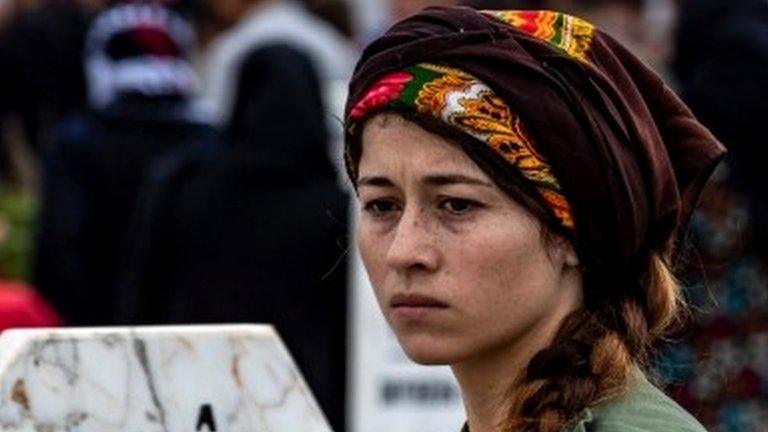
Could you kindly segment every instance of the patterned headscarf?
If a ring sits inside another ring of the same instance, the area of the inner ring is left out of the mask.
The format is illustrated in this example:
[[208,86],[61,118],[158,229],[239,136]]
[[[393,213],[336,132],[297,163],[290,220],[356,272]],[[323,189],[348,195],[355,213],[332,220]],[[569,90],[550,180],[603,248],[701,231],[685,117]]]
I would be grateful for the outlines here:
[[570,229],[574,227],[570,207],[562,193],[560,185],[544,157],[538,154],[519,116],[511,112],[508,106],[486,85],[472,76],[460,70],[432,64],[422,63],[387,75],[375,84],[350,113],[348,126],[352,132],[357,128],[357,123],[372,113],[386,107],[398,110],[413,111],[431,116],[485,143],[509,163],[517,168],[526,179],[531,181],[563,227]]
[[[572,239],[593,285],[609,290],[610,286],[636,280],[651,250],[666,250],[672,235],[685,227],[704,183],[726,150],[693,116],[661,79],[618,43],[586,21],[554,11],[481,11],[460,7],[438,7],[425,10],[395,25],[365,49],[352,79],[346,111],[346,154],[348,173],[355,182],[361,150],[361,125],[375,112],[386,109],[429,116],[474,139],[480,147],[491,148],[495,156],[524,177]],[[493,163],[481,166],[501,185],[510,170],[496,169],[503,164]]]

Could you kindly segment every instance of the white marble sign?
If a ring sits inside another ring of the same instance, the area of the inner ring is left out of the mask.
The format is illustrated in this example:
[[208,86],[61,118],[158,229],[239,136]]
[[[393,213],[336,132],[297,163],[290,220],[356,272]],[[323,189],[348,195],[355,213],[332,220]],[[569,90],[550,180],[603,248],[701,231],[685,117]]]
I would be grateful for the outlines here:
[[284,345],[271,326],[234,325],[230,326],[197,326],[38,330],[13,330],[3,333],[0,340],[0,431],[66,432],[331,432],[330,428]]

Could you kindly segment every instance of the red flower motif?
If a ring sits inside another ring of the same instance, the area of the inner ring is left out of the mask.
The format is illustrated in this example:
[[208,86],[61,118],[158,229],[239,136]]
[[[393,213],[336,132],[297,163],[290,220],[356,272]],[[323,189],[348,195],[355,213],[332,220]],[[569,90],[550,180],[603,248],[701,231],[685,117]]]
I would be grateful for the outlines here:
[[371,87],[365,95],[352,110],[350,114],[350,118],[356,121],[362,119],[368,114],[385,106],[390,102],[396,99],[401,95],[407,84],[413,80],[413,75],[407,72],[399,71],[388,75],[384,77]]

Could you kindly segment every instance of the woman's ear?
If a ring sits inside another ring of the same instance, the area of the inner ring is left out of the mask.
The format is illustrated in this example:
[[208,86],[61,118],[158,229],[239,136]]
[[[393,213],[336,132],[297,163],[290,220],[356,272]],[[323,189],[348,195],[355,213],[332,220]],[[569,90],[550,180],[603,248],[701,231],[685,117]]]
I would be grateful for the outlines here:
[[566,267],[580,267],[580,261],[573,245],[570,241],[563,237],[557,236],[553,245],[554,251],[559,257]]
[[562,247],[564,248],[563,253],[565,254],[564,259],[565,264],[572,267],[580,267],[580,261],[574,247],[570,241],[564,240],[563,239],[563,243]]

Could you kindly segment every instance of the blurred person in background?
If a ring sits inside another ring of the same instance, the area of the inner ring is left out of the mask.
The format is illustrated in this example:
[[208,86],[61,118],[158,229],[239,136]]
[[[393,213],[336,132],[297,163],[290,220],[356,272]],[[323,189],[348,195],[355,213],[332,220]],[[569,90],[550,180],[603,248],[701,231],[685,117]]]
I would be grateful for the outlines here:
[[[11,183],[33,193],[38,192],[40,179],[39,159],[43,153],[49,150],[55,127],[64,118],[73,113],[83,111],[87,105],[87,93],[82,59],[86,32],[93,18],[104,8],[122,0],[6,0],[0,3],[0,181]],[[145,0],[144,3],[156,3],[184,10],[197,0]]]
[[187,58],[193,42],[192,30],[180,18],[161,6],[145,4],[130,4],[112,7],[94,21],[87,38],[85,63],[90,111],[67,119],[58,127],[53,146],[45,161],[45,183],[36,252],[35,279],[37,287],[51,299],[67,323],[73,325],[114,325],[119,307],[113,287],[123,258],[123,252],[133,237],[131,222],[145,176],[153,162],[175,150],[216,146],[217,135],[192,102],[197,88],[197,79]]
[[313,15],[297,0],[202,0],[203,13],[216,35],[204,49],[202,60],[203,77],[205,81],[205,105],[221,125],[227,126],[231,122],[240,72],[248,57],[256,50],[267,45],[283,44],[301,52],[309,58],[320,79],[323,102],[323,111],[330,122],[332,113],[340,114],[347,79],[351,75],[354,55],[350,42],[330,24]]
[[351,2],[344,0],[307,0],[307,7],[309,11],[333,25],[336,29],[348,39],[351,40],[355,37],[355,29],[352,20]]
[[61,325],[62,321],[49,302],[36,291],[27,285],[19,282],[11,281],[0,281],[0,333],[6,330],[14,328],[51,327],[57,327]]
[[243,322],[272,322],[287,344],[335,431],[343,431],[346,351],[346,247],[348,198],[338,187],[335,170],[327,154],[328,136],[319,81],[310,58],[290,45],[266,45],[253,51],[239,69],[234,107],[227,133],[229,148],[218,154],[191,156],[171,161],[154,177],[142,217],[132,261],[120,291],[125,297],[125,322],[133,324]]
[[99,0],[57,1],[33,0],[7,0],[0,3],[0,183],[0,296],[0,331],[17,327],[49,327],[61,325],[62,321],[59,315],[44,297],[29,284],[37,209],[36,191],[39,185],[39,155],[46,149],[56,123],[69,113],[82,109],[85,103],[85,87],[81,61],[82,47],[90,20],[104,2]]
[[415,14],[428,7],[439,6],[448,6],[465,5],[481,9],[501,9],[510,7],[509,2],[489,0],[472,0],[468,1],[454,0],[389,0],[384,4],[388,5],[386,18],[377,22],[377,24],[362,34],[358,36],[358,42],[361,47],[365,47],[372,42],[387,30],[387,28],[395,23]]
[[39,157],[50,141],[52,132],[58,121],[75,111],[83,110],[86,103],[85,83],[82,65],[82,49],[88,25],[93,17],[107,0],[87,0],[53,1],[40,0],[7,2],[0,34],[0,117],[2,121],[0,140],[2,147],[0,154],[0,176],[4,180],[22,184],[29,189],[37,186],[37,166]]
[[22,193],[7,186],[0,186],[0,332],[10,328],[27,327],[54,327],[62,324],[60,317],[47,300],[28,284],[28,270],[32,245],[35,208],[35,200],[27,194]]
[[698,309],[692,326],[683,333],[678,343],[670,345],[661,363],[661,371],[672,384],[669,388],[681,404],[697,412],[704,423],[717,432],[768,431],[768,248],[767,199],[762,164],[765,119],[768,115],[768,77],[764,74],[768,67],[768,2],[761,0],[681,0],[673,67],[683,97],[695,113],[729,149],[729,158],[705,193],[699,210],[692,219],[692,243],[697,253],[694,259],[702,263],[704,271],[688,275],[687,297]]
[[435,6],[452,6],[460,4],[459,0],[391,0],[392,22],[397,22],[415,14],[428,7]]
[[757,0],[728,1],[724,0],[690,0],[682,2],[678,28],[676,34],[676,49],[673,65],[682,94],[702,121],[706,122],[731,150],[734,181],[755,198],[753,203],[763,217],[768,217],[765,207],[768,197],[764,184],[759,177],[762,172],[760,143],[764,138],[763,124],[768,115],[768,77],[764,74],[768,67],[768,2]]
[[204,106],[226,134],[229,148],[220,155],[181,158],[157,173],[144,216],[144,238],[122,289],[137,314],[126,318],[126,322],[151,323],[274,322],[336,432],[344,430],[346,350],[346,247],[348,198],[339,187],[341,133],[340,122],[347,81],[352,72],[353,54],[351,45],[344,35],[294,0],[201,0],[199,5],[209,40],[200,57],[205,86]]

